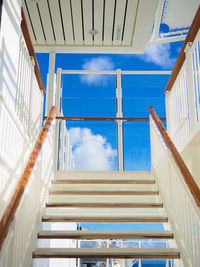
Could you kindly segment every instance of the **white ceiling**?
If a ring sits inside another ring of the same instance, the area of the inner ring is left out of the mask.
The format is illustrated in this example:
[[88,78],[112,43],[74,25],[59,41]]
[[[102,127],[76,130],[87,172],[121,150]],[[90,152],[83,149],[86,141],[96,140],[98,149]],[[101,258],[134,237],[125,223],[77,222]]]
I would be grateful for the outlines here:
[[[24,0],[23,6],[33,43],[35,47],[36,51],[46,52],[50,50],[54,50],[58,52],[102,52],[107,53],[124,52],[128,51],[132,53],[143,53],[150,38],[155,17],[158,0]],[[94,28],[98,33],[93,36],[88,32]]]

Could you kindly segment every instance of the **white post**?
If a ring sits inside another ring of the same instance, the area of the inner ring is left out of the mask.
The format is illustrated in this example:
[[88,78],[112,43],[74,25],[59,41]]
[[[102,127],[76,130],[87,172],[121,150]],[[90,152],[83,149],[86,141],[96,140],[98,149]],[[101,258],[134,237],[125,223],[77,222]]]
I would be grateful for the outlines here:
[[[62,87],[62,71],[59,67],[57,70],[56,93],[56,116],[60,116],[61,112],[61,105]],[[57,170],[59,157],[58,156],[59,150],[58,152],[59,146],[58,148],[59,142],[59,120],[56,120],[55,133],[55,139],[54,156],[54,162],[55,170]]]
[[49,72],[47,76],[47,86],[46,101],[45,112],[46,116],[47,116],[52,106],[55,105],[55,71],[55,52],[53,51],[52,50],[49,54]]
[[153,31],[152,38],[151,42],[154,43],[155,43],[158,37],[160,26],[162,14],[164,3],[166,1],[162,0],[159,0],[159,2],[157,8],[155,20],[154,25]]
[[[123,149],[123,121],[117,121],[117,137],[118,155],[118,169],[119,171],[123,171],[124,170],[124,166]],[[122,111],[122,93],[121,76],[121,71],[119,68],[116,72],[116,85],[117,83],[116,90],[117,110],[117,117],[121,117],[123,116]]]
[[194,129],[197,119],[196,120],[196,115],[195,96],[195,90],[193,74],[193,66],[191,50],[192,43],[187,43],[185,50],[186,60],[187,81],[188,93],[189,115],[190,125],[190,129]]

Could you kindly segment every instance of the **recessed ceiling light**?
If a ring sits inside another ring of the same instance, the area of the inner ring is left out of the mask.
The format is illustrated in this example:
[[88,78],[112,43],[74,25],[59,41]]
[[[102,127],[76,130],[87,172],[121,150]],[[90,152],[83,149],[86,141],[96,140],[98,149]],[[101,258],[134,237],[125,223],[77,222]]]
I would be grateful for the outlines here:
[[95,29],[91,29],[89,32],[89,34],[93,35],[93,36],[97,34],[99,32]]

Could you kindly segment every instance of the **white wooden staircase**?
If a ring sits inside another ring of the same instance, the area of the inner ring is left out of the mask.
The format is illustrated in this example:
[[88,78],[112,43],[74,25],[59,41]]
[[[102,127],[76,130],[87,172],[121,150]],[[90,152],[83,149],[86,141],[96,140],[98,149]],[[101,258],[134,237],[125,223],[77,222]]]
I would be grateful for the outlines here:
[[[126,223],[133,223],[133,229],[128,232],[125,227],[123,231],[114,231],[111,229],[108,231],[90,231],[92,230],[64,231],[41,231],[37,234],[39,239],[79,239],[83,240],[100,239],[121,239],[136,240],[143,239],[150,240],[155,239],[164,240],[168,239],[173,240],[173,233],[170,231],[136,231],[134,228],[134,223],[165,223],[167,226],[168,219],[165,213],[159,193],[154,180],[151,176],[151,172],[72,172],[58,171],[52,184],[45,214],[42,219],[43,222],[58,222],[111,223],[123,223],[126,228]],[[179,251],[175,248],[135,248],[131,247],[121,248],[84,248],[36,248],[33,254],[33,258],[128,258],[169,259],[180,259]]]

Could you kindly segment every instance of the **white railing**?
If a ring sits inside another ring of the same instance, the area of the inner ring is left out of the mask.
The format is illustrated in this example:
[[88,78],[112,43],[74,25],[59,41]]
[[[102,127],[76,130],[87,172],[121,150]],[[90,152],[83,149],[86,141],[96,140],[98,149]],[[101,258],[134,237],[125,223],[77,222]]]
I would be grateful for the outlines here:
[[68,170],[70,171],[75,169],[74,158],[73,154],[72,153],[72,148],[70,144],[70,141],[69,134],[66,127],[66,121],[64,120],[60,120],[58,123],[59,133],[58,140],[59,138],[58,145],[58,170]]
[[167,91],[166,96],[167,122],[168,131],[170,136],[174,142],[179,151],[183,149],[189,140],[189,136],[193,133],[193,136],[200,126],[199,120],[200,122],[200,29],[193,43],[188,43],[185,50],[186,58],[172,87],[170,91]]
[[168,148],[164,142],[159,131],[151,116],[150,118],[151,146],[151,151],[152,171],[159,189],[165,208],[167,212],[170,224],[174,233],[176,242],[180,251],[183,262],[185,267],[198,267],[200,260],[200,227],[199,229],[200,221],[200,211],[181,174]]
[[44,207],[47,199],[50,182],[53,178],[54,174],[54,166],[53,162],[54,158],[53,156],[54,150],[54,141],[55,127],[51,126],[41,150],[38,158],[22,198],[9,231],[8,235],[3,246],[2,250],[0,254],[0,267],[11,267],[29,266],[32,257],[32,253],[38,229],[41,222],[41,217],[44,211]]
[[43,99],[43,95],[40,90],[34,71],[34,60],[30,57],[24,38],[23,34],[21,34],[20,41],[19,61],[18,65],[17,82],[17,86],[16,99],[15,106],[17,115],[23,126],[25,133],[29,136],[31,140],[35,141],[34,139],[38,134],[41,128],[42,117]]

